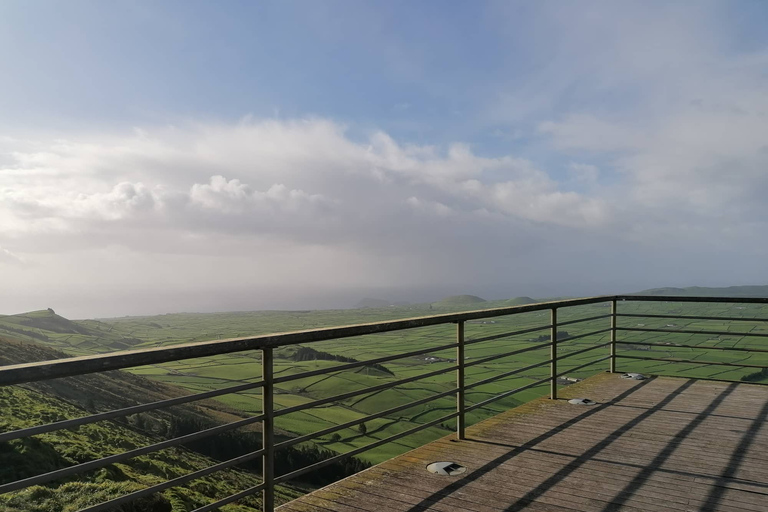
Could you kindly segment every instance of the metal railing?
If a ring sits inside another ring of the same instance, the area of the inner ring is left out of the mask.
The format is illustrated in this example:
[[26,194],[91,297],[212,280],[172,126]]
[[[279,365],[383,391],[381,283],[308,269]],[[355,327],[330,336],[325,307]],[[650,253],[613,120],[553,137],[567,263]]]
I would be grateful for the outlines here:
[[[619,318],[643,318],[768,322],[768,318],[754,318],[617,312],[617,304],[624,301],[697,302],[768,304],[768,299],[638,296],[602,296],[406,319],[162,347],[0,367],[0,385],[14,385],[181,360],[256,350],[261,351],[261,380],[228,387],[0,433],[0,443],[8,441],[249,390],[261,389],[262,409],[260,414],[112,455],[0,485],[0,494],[48,483],[170,447],[177,446],[260,422],[262,431],[262,448],[257,450],[84,509],[88,512],[103,511],[241,464],[262,458],[262,483],[199,508],[195,512],[210,511],[261,491],[263,511],[272,511],[275,506],[275,487],[305,474],[455,418],[457,439],[464,439],[467,413],[521,392],[550,382],[550,398],[557,399],[558,378],[608,360],[608,371],[617,372],[617,359],[640,360],[753,367],[749,364],[633,356],[616,352],[623,345],[660,345],[655,343],[617,339],[620,332],[717,334],[717,331],[629,327],[619,325]],[[424,347],[363,361],[358,361],[290,375],[274,376],[274,350],[281,347],[405,330],[456,323],[456,340],[438,346]],[[367,445],[336,455],[317,463],[279,475],[274,472],[276,451],[437,400],[451,396],[457,397],[455,411]],[[275,419],[293,413],[393,388],[450,372],[455,372],[456,387],[433,395],[308,434],[275,443]],[[275,386],[282,383],[444,351],[455,350],[455,363],[444,368],[276,410],[274,403]],[[465,328],[468,321],[546,311],[550,314],[549,323],[467,340]],[[467,368],[546,348],[550,349],[549,358],[469,383],[465,382]],[[549,365],[549,376],[497,394],[474,404],[467,405],[466,391]],[[465,352],[468,347],[480,343],[495,342],[540,331],[549,331],[548,340],[468,361]],[[595,304],[610,305],[610,313],[558,322],[558,312]],[[560,327],[609,319],[607,327],[558,339]],[[562,371],[557,364],[564,360],[607,347],[609,354]],[[567,342],[600,335],[609,335],[609,339],[562,355],[557,353]],[[763,352],[768,350],[736,347],[675,346],[689,348]],[[728,335],[768,337],[768,333],[736,333],[728,331]]]
[[[768,368],[768,358],[758,364],[735,362],[669,357],[655,357],[624,354],[616,354],[616,347],[629,347],[633,346],[654,347],[678,351],[687,349],[692,352],[703,351],[713,351],[758,354],[768,353],[768,349],[751,347],[723,346],[661,342],[653,342],[633,340],[619,340],[615,338],[617,332],[632,333],[642,333],[685,334],[695,336],[705,335],[727,336],[732,339],[745,338],[768,338],[768,332],[740,331],[701,329],[686,329],[676,325],[661,327],[648,327],[643,324],[634,327],[617,326],[615,319],[611,324],[614,331],[612,349],[613,361],[611,371],[615,371],[615,358],[630,360],[704,366],[721,366],[741,368]],[[768,298],[699,297],[675,296],[617,296],[617,300],[624,301],[673,303],[678,305],[694,303],[705,304],[735,304],[768,305]],[[717,315],[663,314],[642,312],[614,314],[619,318],[680,320],[687,321],[697,320],[707,321],[745,322],[768,325],[768,317],[758,317]],[[734,379],[724,379],[707,376],[709,380],[721,380],[731,382],[742,382]],[[616,312],[616,300],[613,300],[613,308]],[[658,374],[665,373],[654,371]]]

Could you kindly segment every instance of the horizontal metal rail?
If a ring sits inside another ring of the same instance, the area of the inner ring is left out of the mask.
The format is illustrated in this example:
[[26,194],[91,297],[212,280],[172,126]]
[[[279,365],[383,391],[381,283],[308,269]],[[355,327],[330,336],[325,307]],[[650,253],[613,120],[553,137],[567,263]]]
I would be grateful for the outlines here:
[[558,327],[560,327],[574,324],[592,321],[602,319],[609,318],[613,315],[609,314],[604,314],[602,315],[594,316],[585,318],[567,321],[561,322],[563,321],[558,321]]
[[264,414],[214,427],[201,431],[174,438],[118,454],[56,470],[24,479],[0,485],[0,494],[36,485],[71,476],[87,471],[104,467],[108,465],[139,456],[200,439],[255,423],[264,419]]
[[672,296],[650,295],[618,295],[612,298],[622,301],[656,302],[671,303],[684,302],[699,303],[725,303],[732,304],[736,303],[753,304],[768,304],[768,298],[752,297],[713,297],[691,296]]
[[609,355],[583,364],[576,367],[571,368],[567,370],[556,374],[554,377],[557,378],[565,376],[570,373],[574,372],[587,367],[607,360],[613,357]]
[[466,340],[464,344],[467,345],[496,340],[518,335],[526,334],[548,329],[550,329],[552,325],[546,325],[514,331],[504,333]]
[[266,489],[266,485],[262,483],[239,492],[210,504],[197,508],[191,512],[207,512],[219,509],[221,507],[257,493]]
[[481,385],[486,384],[509,377],[510,376],[519,374],[532,369],[550,364],[552,360],[547,360],[542,362],[536,363],[497,375],[467,384],[465,384],[464,389],[470,389]]
[[272,348],[373,334],[480,319],[537,311],[549,310],[553,307],[566,307],[607,302],[615,297],[609,296],[566,300],[458,313],[453,313],[407,319],[315,329],[251,337],[227,339],[119,352],[13,365],[0,368],[0,385],[10,385],[70,376],[87,374],[159,363],[218,355],[265,348]]
[[311,402],[277,410],[274,412],[274,416],[278,417],[323,405],[340,401],[357,396],[393,388],[399,385],[405,384],[456,370],[459,366],[453,366],[446,368],[387,383],[329,397]]
[[609,346],[612,342],[609,341],[604,343],[592,346],[573,352],[569,352],[564,355],[558,355],[558,360],[562,360],[591,351]]
[[620,317],[635,318],[653,318],[676,319],[707,320],[719,321],[721,320],[734,321],[768,322],[768,318],[731,317],[713,316],[702,316],[682,315],[660,314],[633,314],[623,313],[616,315]]
[[546,377],[529,384],[510,390],[478,403],[472,405],[465,408],[465,411],[468,412],[485,406],[496,401],[501,399],[542,384],[551,381],[550,377]]
[[374,448],[394,441],[433,426],[437,424],[457,417],[459,413],[455,412],[402,432],[388,437],[370,444],[330,458],[326,460],[280,476],[275,478],[275,484],[282,483],[293,479],[306,473],[311,472],[331,464]]
[[599,334],[610,332],[613,328],[606,328],[590,332],[577,335],[569,336],[569,337],[558,340],[558,343],[562,343],[569,342],[573,340],[579,339]]
[[702,365],[727,366],[750,368],[765,368],[765,365],[760,365],[740,363],[719,362],[671,358],[655,358],[638,356],[622,355],[618,354],[616,357],[627,359],[645,360],[652,361],[695,364]]
[[[268,435],[260,449],[87,508],[83,512],[102,512],[261,457],[263,461],[265,482],[199,508],[193,512],[208,512],[261,491],[265,491],[264,506],[271,512],[274,486],[455,418],[461,439],[465,414],[521,392],[549,382],[551,397],[556,396],[558,378],[610,359],[612,372],[617,358],[702,365],[717,365],[747,368],[765,368],[761,365],[671,358],[642,357],[615,353],[616,345],[636,345],[675,348],[768,353],[768,349],[754,349],[738,347],[716,347],[616,340],[616,331],[729,336],[734,337],[768,337],[767,333],[655,328],[617,327],[616,317],[755,322],[768,322],[767,318],[715,317],[691,315],[616,313],[616,301],[687,303],[768,304],[768,298],[750,298],[613,295],[405,319],[194,343],[0,367],[0,385],[19,384],[70,376],[260,349],[267,355],[279,347],[455,323],[459,324],[456,342],[430,347],[278,377],[272,377],[272,359],[262,356],[264,379],[216,390],[137,405],[77,418],[0,433],[0,442],[46,433],[258,388],[263,388],[264,413],[259,415],[84,463],[1,485],[0,494],[65,478],[145,454],[184,444],[261,421],[272,432],[274,418],[386,390],[451,372],[457,372],[457,385],[424,398],[277,443]],[[273,478],[274,472],[272,453],[327,435],[454,395],[458,397],[457,411],[350,451]],[[274,385],[440,352],[457,349],[456,359],[446,358],[452,364],[440,369],[277,410],[272,406]],[[521,329],[465,340],[463,324],[468,321],[532,312],[551,311],[551,321],[546,325]],[[545,348],[551,349],[550,358],[466,384],[463,377],[466,368]],[[464,406],[464,391],[521,374],[550,364],[549,376],[498,394],[470,406]],[[466,361],[464,347],[479,343],[502,340],[549,329],[549,341]],[[570,307],[611,302],[611,313],[557,322],[558,311]],[[557,330],[569,325],[598,321],[611,318],[611,327],[557,339]],[[561,354],[557,350],[563,343],[610,332],[611,341]],[[558,361],[611,346],[611,354],[558,372]]]
[[392,414],[434,401],[435,400],[456,394],[459,389],[450,389],[450,390],[430,396],[426,398],[422,399],[366,416],[363,418],[353,420],[318,431],[281,442],[275,445],[276,450],[292,446],[329,434],[364,423],[371,420],[388,416]]
[[115,418],[201,400],[262,387],[263,382],[259,381],[217,390],[143,404],[72,419],[64,420],[44,425],[34,426],[7,432],[0,434],[0,442],[5,442],[11,440],[84,425]]
[[738,337],[768,337],[768,333],[748,333],[740,332],[718,331],[707,330],[703,331],[699,330],[672,329],[654,328],[640,328],[618,327],[615,329],[622,331],[645,332],[657,332],[672,333],[693,334],[722,335]]
[[508,352],[492,355],[468,362],[464,362],[464,368],[466,368],[496,360],[531,351],[544,349],[549,347],[551,343],[547,342],[528,347]]
[[653,346],[670,349],[683,348],[709,350],[732,351],[761,353],[768,353],[768,349],[760,349],[737,347],[725,347],[696,345],[685,345],[665,343],[651,342],[616,341],[615,343],[622,345],[630,345]]
[[265,449],[260,449],[219,463],[209,467],[181,476],[172,479],[109,501],[78,511],[81,512],[101,512],[112,509],[119,506],[166,489],[178,486],[203,477],[246,462],[258,458],[264,453]]
[[336,365],[332,367],[279,377],[275,377],[273,382],[276,384],[298,380],[305,378],[343,371],[355,368],[368,366],[410,357],[427,354],[449,349],[455,348],[455,343],[452,343],[430,348],[427,348],[390,356],[386,356],[370,360],[362,361],[341,365]]

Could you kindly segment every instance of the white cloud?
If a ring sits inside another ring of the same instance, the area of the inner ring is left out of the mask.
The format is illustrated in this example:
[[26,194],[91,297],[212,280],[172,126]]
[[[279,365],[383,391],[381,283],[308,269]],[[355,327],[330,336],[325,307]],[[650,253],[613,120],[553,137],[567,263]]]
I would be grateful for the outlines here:
[[[401,146],[385,133],[374,133],[368,144],[356,144],[344,135],[344,128],[325,120],[277,122],[273,121],[244,123],[227,127],[220,125],[143,131],[123,138],[91,138],[91,143],[53,141],[47,148],[41,141],[26,145],[35,148],[32,153],[14,153],[13,173],[0,175],[0,188],[6,233],[21,236],[30,235],[34,225],[48,220],[47,230],[87,231],[89,222],[140,222],[149,229],[171,229],[180,226],[193,231],[197,221],[205,231],[206,221],[223,214],[235,229],[240,222],[253,226],[253,215],[269,218],[273,233],[284,227],[286,239],[303,232],[295,219],[312,223],[329,221],[339,238],[363,228],[360,222],[399,216],[402,202],[412,197],[462,213],[483,209],[516,218],[575,226],[592,223],[595,219],[577,215],[563,218],[563,209],[593,210],[598,200],[558,190],[558,184],[528,161],[514,157],[486,158],[475,155],[466,145],[454,144],[443,153],[433,146]],[[505,179],[491,183],[482,181],[488,171],[503,175]]]
[[329,202],[320,194],[310,195],[302,190],[294,189],[288,189],[284,184],[275,184],[263,192],[252,190],[250,186],[242,183],[237,179],[227,180],[224,176],[212,176],[208,184],[193,184],[189,196],[191,205],[210,210],[216,210],[226,213],[295,213],[305,209],[310,209],[314,210],[314,206]]
[[[458,264],[462,269],[461,278],[494,283],[493,264],[476,265],[475,256],[486,253],[491,260],[504,255],[504,265],[525,253],[523,246],[538,238],[532,225],[580,231],[603,225],[608,207],[601,199],[567,191],[530,161],[509,156],[493,158],[477,156],[466,144],[453,144],[445,149],[429,146],[402,145],[380,131],[361,144],[347,137],[343,127],[324,119],[300,121],[249,121],[231,125],[201,125],[141,130],[122,136],[116,134],[48,141],[15,141],[11,145],[25,150],[8,152],[0,176],[0,243],[9,243],[40,265],[57,266],[56,261],[69,261],[65,254],[77,255],[79,281],[108,283],[125,290],[125,280],[108,274],[108,266],[85,263],[102,251],[128,276],[156,274],[152,261],[174,253],[182,260],[165,269],[170,287],[199,271],[195,258],[206,262],[221,252],[258,255],[262,262],[251,265],[222,254],[216,276],[224,287],[247,282],[279,287],[277,276],[291,276],[283,287],[311,282],[320,287],[316,271],[341,286],[423,286],[438,282],[449,284]],[[457,236],[470,242],[464,247],[454,247]],[[38,269],[37,277],[24,277],[40,281],[46,273]],[[430,269],[424,269],[420,262],[430,260]]]

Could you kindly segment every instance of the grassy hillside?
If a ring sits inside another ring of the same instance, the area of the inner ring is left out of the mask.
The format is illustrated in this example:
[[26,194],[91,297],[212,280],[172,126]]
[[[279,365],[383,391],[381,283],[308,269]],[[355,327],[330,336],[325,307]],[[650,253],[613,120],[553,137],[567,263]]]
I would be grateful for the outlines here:
[[[84,409],[91,413],[112,410],[189,394],[188,390],[182,387],[149,379],[124,371],[112,371],[75,377],[30,383],[26,387],[63,400],[73,405]],[[146,424],[152,433],[164,433],[172,415],[185,415],[199,422],[227,423],[246,417],[241,411],[214,400],[203,400],[190,404],[186,404],[142,414],[142,423]],[[6,365],[57,359],[69,357],[66,353],[35,343],[0,338],[0,365]],[[259,426],[251,426],[246,428],[257,430]]]
[[[0,480],[10,481],[147,444],[239,420],[252,414],[215,400],[203,400],[170,408],[136,414],[76,429],[85,436],[80,444],[70,446],[70,431],[43,435],[0,445]],[[122,371],[114,371],[29,384],[23,389],[16,387],[0,388],[0,407],[3,413],[0,431],[13,430],[28,425],[41,424],[68,418],[189,394],[189,390]],[[261,448],[260,424],[257,423],[186,445],[199,458],[204,455],[220,460],[226,460]],[[64,353],[34,343],[0,339],[0,365],[67,357]],[[276,468],[280,475],[322,460],[337,454],[309,443],[279,451],[276,457]],[[301,477],[299,484],[305,487],[324,485],[365,468],[366,464],[354,458]],[[195,470],[186,459],[190,450],[181,450],[172,463],[179,469],[165,474],[170,478]],[[141,443],[118,443],[119,433],[105,435],[103,428],[118,429],[114,432],[129,432],[141,439]],[[129,466],[139,460],[133,472],[137,484],[148,484],[149,480],[141,477],[142,459],[134,459]],[[100,446],[107,439],[112,450],[108,454],[102,450],[79,451],[86,446]],[[27,510],[22,506],[13,503],[24,503],[27,494],[22,493],[17,501],[8,501],[10,510]],[[240,468],[260,472],[260,461],[256,460]],[[89,489],[94,493],[111,497],[113,488]],[[278,429],[275,441],[283,440],[292,434]],[[59,497],[54,496],[48,506],[55,511]],[[284,494],[294,496],[296,491],[288,489]],[[88,477],[83,482],[101,483]],[[112,476],[113,470],[103,470]],[[49,459],[51,464],[41,463]],[[189,510],[177,507],[173,510]]]
[[[442,301],[443,306],[420,304],[348,310],[238,312],[202,314],[180,314],[79,321],[73,322],[98,334],[89,336],[42,331],[50,344],[72,354],[106,352],[120,348],[112,343],[127,338],[140,340],[136,348],[376,321],[536,302],[529,297],[487,302],[476,298]],[[455,340],[455,325],[438,326],[308,344],[324,356],[305,359],[297,356],[298,346],[276,350],[275,374],[287,376],[322,368],[331,368],[346,360],[366,360],[421,348],[429,351],[425,356],[405,358],[385,363],[381,369],[367,367],[281,383],[276,388],[276,408],[284,408],[453,366],[454,350],[428,350]],[[756,370],[706,365],[705,361],[743,362],[768,366],[768,360],[759,354],[735,353],[678,348],[681,344],[746,347],[757,346],[754,338],[676,333],[646,333],[622,331],[622,341],[651,341],[669,344],[663,347],[620,346],[619,353],[698,360],[701,364],[668,363],[619,360],[619,370],[684,376],[740,379]],[[453,371],[377,393],[365,394],[277,418],[277,426],[287,435],[303,435],[451,390],[456,383]],[[216,389],[259,377],[259,351],[137,367],[132,372],[155,381],[195,391]],[[450,396],[366,423],[365,435],[357,427],[317,439],[318,444],[338,452],[349,451],[455,411],[455,400]],[[674,313],[723,316],[768,317],[768,307],[747,305],[643,303],[621,302],[619,310],[626,313]],[[466,323],[467,340],[549,324],[549,312],[541,311]],[[704,321],[622,318],[619,325],[690,329],[760,332],[765,326],[759,322]],[[548,359],[548,346],[509,358],[494,359],[467,369],[466,382],[470,383]],[[454,427],[452,420],[363,454],[362,458],[374,464],[450,432]],[[466,356],[469,361],[530,346],[549,331],[543,330],[468,346]],[[546,366],[468,390],[467,399],[470,405],[549,375]],[[468,420],[469,424],[549,392],[546,383],[472,412]],[[262,406],[258,390],[219,398],[220,404],[248,415],[258,413]],[[560,309],[560,322],[607,314],[606,303]],[[561,355],[609,341],[608,332],[562,343]],[[560,362],[561,372],[608,354],[608,348],[582,354]],[[608,327],[607,318],[566,326],[571,337]],[[607,369],[607,361],[569,374],[577,379]],[[0,329],[7,324],[8,317],[0,317]]]
[[21,314],[0,316],[0,336],[17,340],[38,342],[73,355],[84,355],[101,352],[123,350],[127,350],[145,341],[131,335],[130,330],[115,330],[113,326],[96,321],[72,321],[57,315],[52,309],[48,309]]
[[[0,510],[7,512],[71,512],[213,465],[215,461],[183,448],[176,447],[111,465],[76,478],[0,495]],[[102,422],[63,431],[0,443],[0,482],[4,483],[84,462],[157,442],[155,438],[111,422]],[[172,489],[119,508],[114,512],[178,512],[190,510],[257,484],[261,480],[255,475],[244,471],[226,470],[192,482],[184,487]],[[0,393],[3,414],[0,418],[0,431],[8,431],[43,423],[82,416],[86,411],[46,394],[17,387],[2,387]],[[259,495],[243,499],[239,504],[226,506],[221,510],[246,512],[259,505]],[[279,501],[294,499],[301,492],[281,486],[277,492]]]
[[[354,310],[246,312],[206,314],[182,314],[76,321],[79,326],[97,333],[91,335],[38,331],[48,339],[45,343],[73,355],[121,350],[120,340],[127,338],[141,340],[134,348],[373,321],[435,314],[429,303]],[[276,352],[275,374],[285,375],[334,366],[345,360],[364,360],[410,350],[445,344],[455,339],[455,326],[446,325],[428,328],[310,344],[313,350],[324,353],[324,357],[296,360],[297,347],[281,349]],[[429,357],[411,357],[384,364],[287,382],[278,386],[275,401],[279,409],[452,366],[453,350],[429,353]],[[365,394],[330,405],[282,416],[277,421],[277,427],[286,434],[303,435],[452,389],[455,377],[452,371],[443,375],[403,385],[382,392]],[[216,389],[259,377],[260,352],[255,351],[135,368],[131,372],[161,383],[196,391]],[[316,440],[319,445],[340,452],[345,452],[398,433],[449,413],[455,409],[455,400],[449,396],[425,405],[402,411],[393,416],[367,421],[365,434],[355,427]],[[364,460],[378,462],[448,433],[455,427],[451,421],[362,454]],[[546,322],[544,312],[467,324],[467,336],[492,334]],[[476,402],[516,386],[527,384],[546,375],[546,368],[541,368],[495,383],[475,388],[467,396]],[[493,361],[469,369],[468,378],[478,379],[538,361],[545,351],[534,351],[512,359]],[[478,410],[471,415],[470,422],[479,420],[545,393],[547,386],[540,386]],[[218,403],[245,414],[255,414],[261,411],[261,394],[256,390],[219,398]],[[468,352],[468,358],[483,357],[518,346],[527,346],[533,336],[519,336],[499,343],[475,345]],[[469,307],[465,299],[448,300],[439,312],[506,306],[505,301],[489,302],[469,297]],[[0,328],[7,326],[12,317],[1,317]]]

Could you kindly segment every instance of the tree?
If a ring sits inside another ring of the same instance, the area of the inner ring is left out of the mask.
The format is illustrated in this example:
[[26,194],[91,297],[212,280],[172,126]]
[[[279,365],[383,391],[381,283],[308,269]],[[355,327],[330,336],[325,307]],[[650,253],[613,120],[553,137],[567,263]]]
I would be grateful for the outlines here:
[[337,433],[333,433],[329,440],[333,443],[339,442],[341,440],[341,436],[336,432]]
[[367,433],[367,427],[365,423],[361,423],[358,428],[360,433],[363,435],[366,435]]

